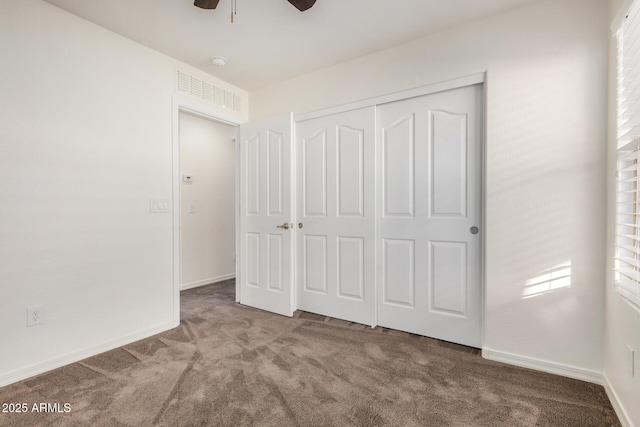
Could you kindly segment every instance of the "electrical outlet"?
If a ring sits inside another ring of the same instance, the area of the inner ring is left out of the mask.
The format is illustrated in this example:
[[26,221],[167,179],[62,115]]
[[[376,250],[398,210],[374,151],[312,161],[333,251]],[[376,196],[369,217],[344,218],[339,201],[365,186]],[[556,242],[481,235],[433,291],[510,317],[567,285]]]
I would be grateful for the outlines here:
[[40,325],[44,323],[44,307],[41,305],[36,305],[32,306],[27,306],[27,327],[30,327]]

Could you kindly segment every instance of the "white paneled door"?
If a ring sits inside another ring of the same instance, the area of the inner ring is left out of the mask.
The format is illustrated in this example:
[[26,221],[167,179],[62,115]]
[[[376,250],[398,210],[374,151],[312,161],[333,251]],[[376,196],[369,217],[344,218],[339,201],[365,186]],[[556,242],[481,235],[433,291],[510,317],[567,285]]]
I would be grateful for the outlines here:
[[241,303],[287,316],[293,315],[293,250],[294,242],[292,226],[292,129],[293,121],[291,113],[276,117],[241,125],[239,133],[239,181],[238,185],[239,209],[239,228],[237,280]]
[[374,106],[298,122],[296,126],[297,154],[297,307],[302,310],[370,325],[375,325],[375,180],[374,175],[375,155],[375,117]]
[[377,229],[378,321],[379,325],[476,347],[481,347],[481,287],[480,240],[481,212],[480,197],[481,175],[480,165],[482,85],[474,85],[377,106],[378,225]]

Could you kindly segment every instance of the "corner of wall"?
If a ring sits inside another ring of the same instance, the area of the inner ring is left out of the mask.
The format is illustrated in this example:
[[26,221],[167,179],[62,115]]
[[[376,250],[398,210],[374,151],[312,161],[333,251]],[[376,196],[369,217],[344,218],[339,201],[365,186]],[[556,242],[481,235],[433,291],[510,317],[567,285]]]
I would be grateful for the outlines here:
[[602,384],[615,412],[619,419],[623,427],[635,427],[628,413],[622,403],[618,395],[615,390],[611,385],[607,376],[605,372],[603,375],[603,382]]

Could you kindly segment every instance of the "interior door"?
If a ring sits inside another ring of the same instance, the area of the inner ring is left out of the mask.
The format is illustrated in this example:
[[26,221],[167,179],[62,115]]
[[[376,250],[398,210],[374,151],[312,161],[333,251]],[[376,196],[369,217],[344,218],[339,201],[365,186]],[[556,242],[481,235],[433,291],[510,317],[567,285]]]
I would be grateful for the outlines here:
[[481,270],[480,255],[481,245],[480,164],[482,85],[475,85],[381,105],[377,109],[379,191],[378,214],[378,325],[477,347],[481,347]]
[[365,324],[373,325],[375,321],[375,182],[374,174],[375,156],[375,118],[374,107],[370,107],[298,122],[296,128],[298,213],[297,236],[297,305],[298,309]]
[[239,301],[243,304],[288,316],[293,315],[293,231],[291,227],[292,217],[292,130],[293,122],[292,113],[241,125],[239,129],[239,228],[237,269],[236,280],[240,295]]

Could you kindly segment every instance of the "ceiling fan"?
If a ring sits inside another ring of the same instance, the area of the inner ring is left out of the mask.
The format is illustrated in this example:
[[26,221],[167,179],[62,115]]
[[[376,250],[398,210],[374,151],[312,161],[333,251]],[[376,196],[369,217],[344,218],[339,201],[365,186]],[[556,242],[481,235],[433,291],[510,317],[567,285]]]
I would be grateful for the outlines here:
[[[315,4],[316,0],[286,0],[295,7],[302,12],[307,10],[311,8]],[[194,5],[200,8],[205,9],[215,9],[217,6],[220,0],[195,0]]]

